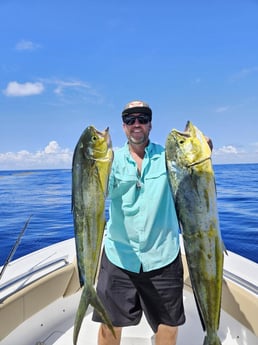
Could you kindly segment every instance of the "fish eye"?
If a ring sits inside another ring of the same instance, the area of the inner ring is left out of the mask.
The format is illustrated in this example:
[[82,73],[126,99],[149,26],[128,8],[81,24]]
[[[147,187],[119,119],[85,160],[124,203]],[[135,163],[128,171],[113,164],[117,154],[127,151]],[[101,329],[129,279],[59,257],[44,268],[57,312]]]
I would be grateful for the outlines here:
[[182,138],[179,142],[179,144],[183,144],[184,142],[184,140]]
[[97,139],[98,139],[96,135],[95,135],[93,136],[92,137],[92,141],[97,141]]

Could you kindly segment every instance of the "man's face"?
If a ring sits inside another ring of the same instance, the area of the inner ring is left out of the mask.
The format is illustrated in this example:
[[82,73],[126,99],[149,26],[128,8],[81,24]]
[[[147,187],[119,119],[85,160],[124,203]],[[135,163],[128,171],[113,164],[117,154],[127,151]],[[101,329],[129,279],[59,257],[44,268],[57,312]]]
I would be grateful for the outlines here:
[[126,115],[123,119],[124,123],[123,124],[123,128],[126,135],[130,143],[138,145],[140,145],[148,142],[149,138],[149,134],[152,127],[151,124],[150,118],[148,115],[140,113],[136,113],[134,114]]

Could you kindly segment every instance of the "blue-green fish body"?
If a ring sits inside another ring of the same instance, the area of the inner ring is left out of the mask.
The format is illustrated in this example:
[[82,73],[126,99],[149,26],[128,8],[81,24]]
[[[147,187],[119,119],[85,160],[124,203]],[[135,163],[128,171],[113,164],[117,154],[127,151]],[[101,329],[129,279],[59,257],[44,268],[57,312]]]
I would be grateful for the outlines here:
[[107,192],[108,179],[111,167],[113,156],[111,141],[108,130],[101,132],[97,130],[92,126],[88,126],[83,132],[74,150],[72,172],[72,205],[78,269],[79,273],[80,282],[83,287],[81,298],[77,312],[74,327],[74,334],[73,341],[76,345],[80,328],[85,314],[90,303],[98,311],[104,321],[109,327],[113,331],[111,322],[102,304],[97,295],[94,287],[101,249],[105,223],[105,200]]
[[214,174],[211,161],[211,150],[205,137],[199,129],[188,122],[184,133],[173,129],[166,140],[166,159],[168,172],[177,213],[183,236],[185,250],[191,282],[197,305],[203,326],[207,333],[204,341],[204,345],[220,345],[221,343],[217,333],[219,326],[221,303],[223,268],[223,245],[219,227]]

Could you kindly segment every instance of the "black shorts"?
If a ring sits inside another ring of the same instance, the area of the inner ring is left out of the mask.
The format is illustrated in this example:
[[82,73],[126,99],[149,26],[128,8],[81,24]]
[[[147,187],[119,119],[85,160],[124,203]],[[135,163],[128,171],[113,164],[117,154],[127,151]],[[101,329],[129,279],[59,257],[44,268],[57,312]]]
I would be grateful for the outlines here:
[[[134,273],[120,268],[112,264],[107,258],[103,250],[97,288],[97,293],[101,300],[112,322],[113,326],[120,327],[136,325],[141,321],[142,311],[155,334],[160,323],[172,326],[177,326],[185,323],[185,317],[183,303],[183,267],[181,258],[181,254],[170,264],[162,268],[147,272]],[[92,320],[99,322],[104,322],[94,309]]]

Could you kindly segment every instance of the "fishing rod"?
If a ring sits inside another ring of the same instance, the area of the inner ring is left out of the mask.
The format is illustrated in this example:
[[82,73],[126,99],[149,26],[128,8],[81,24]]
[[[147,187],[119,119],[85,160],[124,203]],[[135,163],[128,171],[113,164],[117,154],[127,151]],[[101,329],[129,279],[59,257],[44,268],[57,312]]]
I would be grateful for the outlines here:
[[0,275],[0,281],[8,265],[12,259],[18,247],[22,237],[29,223],[32,216],[33,215],[30,215],[24,225],[21,231],[20,232],[18,237],[7,258],[2,268]]

